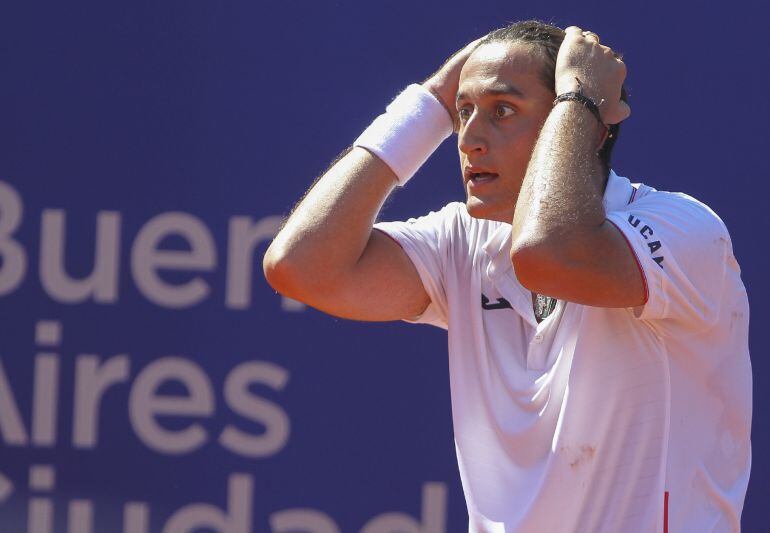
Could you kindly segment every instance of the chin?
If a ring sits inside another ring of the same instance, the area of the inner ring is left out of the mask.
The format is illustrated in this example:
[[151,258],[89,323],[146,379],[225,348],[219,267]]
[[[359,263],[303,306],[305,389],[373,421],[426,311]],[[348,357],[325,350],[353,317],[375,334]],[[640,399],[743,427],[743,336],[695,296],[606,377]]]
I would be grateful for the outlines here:
[[513,210],[504,206],[497,205],[488,203],[476,197],[469,197],[466,201],[466,209],[469,215],[473,218],[512,223],[513,215]]

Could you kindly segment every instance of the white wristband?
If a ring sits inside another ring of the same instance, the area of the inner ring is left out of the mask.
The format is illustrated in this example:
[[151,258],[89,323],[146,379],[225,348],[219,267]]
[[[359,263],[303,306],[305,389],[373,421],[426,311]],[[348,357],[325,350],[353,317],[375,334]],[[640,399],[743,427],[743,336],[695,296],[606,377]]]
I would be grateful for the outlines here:
[[355,141],[353,145],[365,148],[383,160],[397,176],[398,184],[403,187],[433,152],[453,131],[452,118],[444,107],[429,90],[418,84],[412,84],[399,94],[391,104],[387,106],[385,113],[376,118],[373,122]]

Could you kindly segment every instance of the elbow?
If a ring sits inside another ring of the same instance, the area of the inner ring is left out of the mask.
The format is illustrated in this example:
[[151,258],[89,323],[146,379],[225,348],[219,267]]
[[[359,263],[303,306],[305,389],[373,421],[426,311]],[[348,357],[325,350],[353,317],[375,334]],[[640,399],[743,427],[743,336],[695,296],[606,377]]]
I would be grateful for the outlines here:
[[268,284],[277,292],[284,296],[315,307],[320,302],[334,296],[337,289],[336,278],[324,274],[324,269],[308,265],[318,265],[312,259],[305,257],[298,257],[294,254],[288,252],[275,240],[268,249],[263,258],[262,264],[264,276]]
[[555,250],[545,244],[519,241],[514,243],[510,252],[510,259],[516,276],[521,285],[533,292],[544,294],[548,294],[550,289],[548,281],[553,280],[557,273],[555,266],[557,262],[557,255]]
[[298,276],[295,268],[293,268],[290,260],[286,253],[278,247],[274,241],[268,249],[263,258],[262,263],[263,273],[266,281],[275,291],[285,296],[296,299],[296,288]]

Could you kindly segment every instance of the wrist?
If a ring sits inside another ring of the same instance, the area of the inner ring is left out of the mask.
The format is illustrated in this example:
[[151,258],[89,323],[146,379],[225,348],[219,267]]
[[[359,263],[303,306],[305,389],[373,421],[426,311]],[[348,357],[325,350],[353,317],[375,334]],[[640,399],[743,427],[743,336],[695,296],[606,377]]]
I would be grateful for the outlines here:
[[456,117],[457,113],[454,107],[450,97],[441,90],[443,85],[433,77],[423,82],[422,87],[429,91],[444,108],[448,114],[454,126],[456,126]]
[[576,92],[580,89],[580,85],[577,81],[577,77],[573,75],[563,75],[556,79],[555,87],[555,91],[557,96],[564,93],[569,92]]
[[[572,82],[565,80],[561,83],[557,91],[557,96],[553,102],[553,106],[563,102],[576,102],[582,104],[584,108],[591,112],[604,129],[606,129],[606,125],[598,107],[604,103],[604,98],[598,100],[593,98],[581,79],[574,75]],[[563,91],[564,87],[572,90]]]
[[592,85],[590,78],[583,73],[571,73],[569,74],[564,74],[558,77],[555,85],[557,98],[560,94],[575,92],[580,93],[590,99],[599,106],[602,98],[599,90]]
[[386,112],[378,117],[354,142],[354,146],[359,146],[368,150],[386,163],[397,177],[399,185],[403,186],[414,174],[433,152],[452,132],[452,118],[447,114],[444,104],[429,90],[420,84],[413,84],[408,87],[386,108]]
[[[602,120],[598,110],[591,100],[577,92],[570,92],[568,93],[563,93],[555,99],[553,104],[554,112],[559,107],[572,107],[572,109],[563,109],[562,112],[571,117],[572,125],[590,136],[596,135],[595,151],[598,156],[610,133],[610,129]],[[584,116],[584,120],[575,121],[576,115],[569,113],[579,113]]]
[[580,105],[594,116],[604,130],[606,127],[602,120],[598,107],[594,101],[579,92],[567,92],[559,95],[553,102],[553,106],[555,107],[560,104],[571,102]]

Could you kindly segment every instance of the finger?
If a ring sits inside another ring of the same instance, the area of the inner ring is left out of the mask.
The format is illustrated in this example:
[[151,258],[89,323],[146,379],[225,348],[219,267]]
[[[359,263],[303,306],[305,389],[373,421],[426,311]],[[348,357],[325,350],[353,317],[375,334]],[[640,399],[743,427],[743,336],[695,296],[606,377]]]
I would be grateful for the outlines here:
[[629,118],[631,113],[631,109],[629,105],[625,102],[621,101],[619,105],[619,112],[620,118],[617,122],[621,122]]
[[625,63],[621,60],[615,58],[617,71],[621,77],[621,80],[625,80],[627,76],[627,67]]
[[471,54],[477,48],[484,37],[481,37],[469,43],[465,46],[453,54],[445,61],[443,66],[451,62],[456,61],[465,61]]
[[477,48],[481,42],[484,38],[485,37],[481,37],[471,42],[463,48],[464,51],[467,50],[471,52]]
[[617,124],[629,118],[631,111],[630,107],[627,102],[620,101],[612,117],[607,117],[607,124]]

